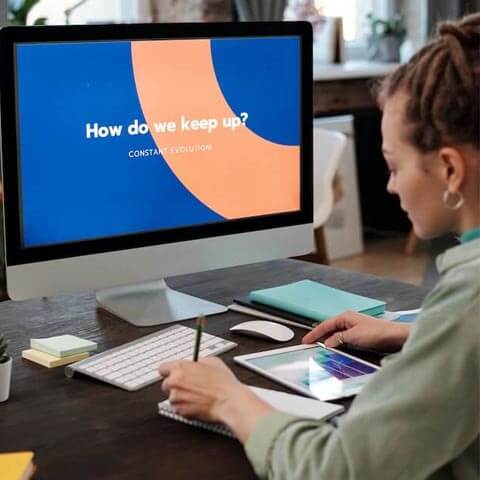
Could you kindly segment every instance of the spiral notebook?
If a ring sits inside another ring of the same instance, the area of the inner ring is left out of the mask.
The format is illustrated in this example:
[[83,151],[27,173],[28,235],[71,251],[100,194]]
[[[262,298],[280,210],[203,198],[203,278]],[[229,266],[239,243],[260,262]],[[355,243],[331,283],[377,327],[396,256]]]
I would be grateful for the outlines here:
[[[273,390],[255,387],[248,387],[263,400],[277,410],[292,415],[319,420],[325,420],[343,412],[344,408],[339,405],[308,398],[293,394],[286,393]],[[224,425],[217,423],[213,423],[192,419],[188,419],[176,413],[170,404],[168,400],[158,403],[159,414],[183,423],[196,427],[208,430],[233,438],[235,438],[234,434]]]

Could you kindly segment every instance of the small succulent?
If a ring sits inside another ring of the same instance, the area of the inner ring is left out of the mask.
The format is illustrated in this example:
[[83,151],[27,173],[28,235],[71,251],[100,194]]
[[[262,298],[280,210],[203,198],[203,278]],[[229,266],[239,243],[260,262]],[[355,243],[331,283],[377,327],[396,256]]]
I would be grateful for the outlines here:
[[406,33],[404,17],[402,14],[395,14],[392,18],[385,20],[381,19],[370,13],[366,16],[369,22],[372,30],[372,35],[377,36],[389,35],[393,35],[403,37]]
[[3,336],[1,337],[0,338],[0,364],[8,362],[9,358],[10,358],[7,351],[8,343],[8,342]]

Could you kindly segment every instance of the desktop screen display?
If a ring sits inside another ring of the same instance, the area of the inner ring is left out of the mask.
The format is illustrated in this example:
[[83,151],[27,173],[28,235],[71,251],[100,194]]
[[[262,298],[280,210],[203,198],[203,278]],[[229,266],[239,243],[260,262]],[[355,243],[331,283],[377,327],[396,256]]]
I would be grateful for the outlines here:
[[229,221],[301,210],[301,158],[301,57],[299,36],[202,39],[20,43],[15,48],[21,239],[24,248],[37,247]]

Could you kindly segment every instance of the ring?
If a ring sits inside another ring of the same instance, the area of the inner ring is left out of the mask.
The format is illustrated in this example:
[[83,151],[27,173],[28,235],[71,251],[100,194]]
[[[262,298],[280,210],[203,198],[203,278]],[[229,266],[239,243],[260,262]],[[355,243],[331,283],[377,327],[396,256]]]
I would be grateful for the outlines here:
[[338,334],[338,338],[340,346],[344,345],[345,343],[344,339],[343,332],[341,332]]

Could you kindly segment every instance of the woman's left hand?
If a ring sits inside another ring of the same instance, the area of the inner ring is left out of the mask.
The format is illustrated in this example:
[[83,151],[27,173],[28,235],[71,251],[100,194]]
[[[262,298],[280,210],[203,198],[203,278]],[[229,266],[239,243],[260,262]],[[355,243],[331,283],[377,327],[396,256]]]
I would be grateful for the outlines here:
[[160,365],[159,371],[163,378],[162,389],[169,397],[170,403],[181,416],[192,417],[213,422],[222,422],[228,426],[242,442],[246,441],[260,417],[272,411],[271,407],[260,399],[246,386],[239,381],[231,371],[220,359],[212,357],[202,359],[198,362],[186,361],[180,361],[170,362]]

